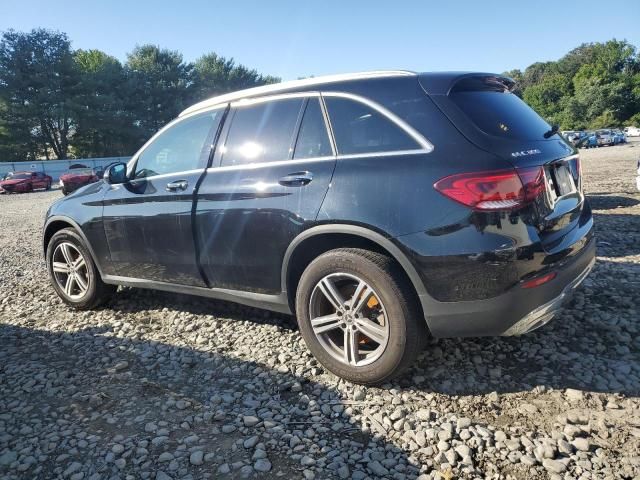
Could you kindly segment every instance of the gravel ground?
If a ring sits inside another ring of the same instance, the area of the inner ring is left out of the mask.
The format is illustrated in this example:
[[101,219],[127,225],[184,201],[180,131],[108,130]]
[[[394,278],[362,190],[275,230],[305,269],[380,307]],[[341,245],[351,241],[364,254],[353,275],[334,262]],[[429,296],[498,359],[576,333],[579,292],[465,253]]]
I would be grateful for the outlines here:
[[427,351],[406,375],[384,388],[361,388],[329,375],[311,358],[290,317],[216,301],[124,288],[101,310],[83,313],[69,312],[50,288],[40,250],[41,221],[48,205],[62,194],[56,191],[0,197],[0,478],[130,479],[249,478],[486,478],[640,478],[640,320],[637,303],[640,284],[640,196],[635,190],[635,162],[640,156],[640,143],[583,151],[583,168],[597,223],[599,250],[596,268],[561,315],[549,325],[524,337],[432,341]]

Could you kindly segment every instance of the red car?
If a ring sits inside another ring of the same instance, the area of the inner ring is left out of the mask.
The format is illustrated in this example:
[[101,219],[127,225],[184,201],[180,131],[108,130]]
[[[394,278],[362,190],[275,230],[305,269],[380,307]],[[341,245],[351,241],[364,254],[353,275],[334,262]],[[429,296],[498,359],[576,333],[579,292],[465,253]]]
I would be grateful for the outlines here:
[[0,193],[26,192],[30,192],[36,189],[41,189],[50,190],[53,178],[41,172],[15,172],[7,175],[4,180],[0,181]]
[[67,195],[72,192],[85,185],[96,182],[101,178],[100,172],[98,172],[91,168],[72,168],[60,177],[60,184],[63,194]]

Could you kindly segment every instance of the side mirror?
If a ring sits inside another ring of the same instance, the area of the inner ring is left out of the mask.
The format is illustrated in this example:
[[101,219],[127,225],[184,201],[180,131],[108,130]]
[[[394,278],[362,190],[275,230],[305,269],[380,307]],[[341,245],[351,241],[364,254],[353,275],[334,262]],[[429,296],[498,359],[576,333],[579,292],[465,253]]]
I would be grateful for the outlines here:
[[127,167],[125,163],[120,162],[108,166],[105,171],[103,177],[106,182],[110,184],[122,184],[127,182]]

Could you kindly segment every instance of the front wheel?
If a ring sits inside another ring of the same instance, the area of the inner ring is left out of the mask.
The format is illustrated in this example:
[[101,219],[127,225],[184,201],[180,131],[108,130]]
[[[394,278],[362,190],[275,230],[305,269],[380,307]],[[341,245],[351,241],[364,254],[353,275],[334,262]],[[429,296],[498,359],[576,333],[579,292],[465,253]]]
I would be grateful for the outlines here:
[[45,190],[49,191],[47,190],[50,190],[52,185],[51,182],[47,182],[45,189]]
[[48,244],[46,259],[51,282],[58,296],[68,305],[78,310],[85,310],[94,308],[105,302],[115,290],[115,286],[105,284],[102,280],[95,264],[83,240],[73,228],[66,228],[55,233]]
[[417,301],[410,285],[397,265],[388,256],[361,249],[336,249],[321,255],[306,268],[301,277],[296,296],[296,313],[302,335],[308,347],[317,359],[331,372],[352,382],[369,385],[382,383],[399,374],[411,365],[421,350],[426,336],[426,325],[417,307]]

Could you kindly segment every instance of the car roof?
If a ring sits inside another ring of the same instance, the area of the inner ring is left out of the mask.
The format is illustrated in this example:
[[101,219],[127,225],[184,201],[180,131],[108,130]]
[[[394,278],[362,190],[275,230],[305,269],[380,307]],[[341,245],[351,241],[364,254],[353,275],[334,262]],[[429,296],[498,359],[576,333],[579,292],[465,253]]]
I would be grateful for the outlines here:
[[334,88],[339,89],[341,84],[357,81],[368,81],[387,78],[410,77],[419,78],[422,87],[428,94],[447,94],[452,87],[461,79],[469,77],[490,77],[510,88],[516,83],[507,77],[493,73],[464,71],[430,72],[419,73],[406,70],[383,70],[381,71],[373,71],[322,76],[289,81],[246,89],[219,95],[197,103],[189,107],[180,113],[179,117],[208,108],[251,97],[289,92],[303,91],[313,87],[319,87],[330,84]]
[[417,76],[416,72],[401,70],[388,70],[384,71],[376,71],[320,76],[265,85],[219,95],[197,103],[181,112],[179,116],[181,117],[190,113],[218,105],[246,98],[270,94],[275,94],[287,91],[293,92],[311,87],[357,80],[376,79],[390,77],[398,77]]

